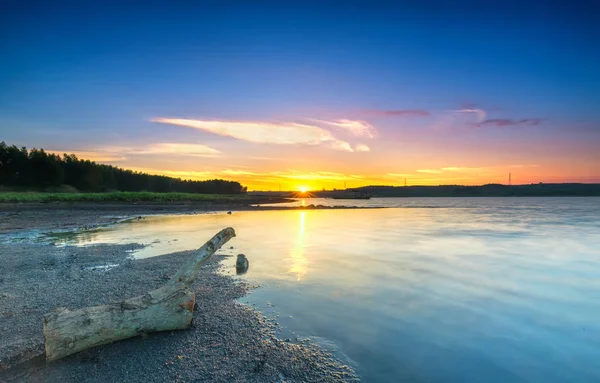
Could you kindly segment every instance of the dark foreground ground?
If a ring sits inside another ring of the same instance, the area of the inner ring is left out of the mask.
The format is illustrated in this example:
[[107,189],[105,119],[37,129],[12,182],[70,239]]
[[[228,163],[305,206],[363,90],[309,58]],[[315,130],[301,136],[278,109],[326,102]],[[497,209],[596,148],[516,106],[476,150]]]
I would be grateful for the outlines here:
[[[358,380],[352,369],[335,360],[330,354],[309,343],[290,343],[278,339],[274,332],[276,324],[236,300],[248,293],[250,286],[242,280],[217,273],[222,255],[217,255],[200,269],[194,286],[197,296],[192,328],[187,330],[150,334],[82,352],[47,365],[43,353],[42,316],[56,307],[65,306],[73,309],[123,300],[146,292],[163,285],[191,253],[183,252],[141,260],[128,260],[127,251],[139,245],[101,245],[86,247],[56,247],[49,245],[25,243],[0,245],[0,381],[15,382],[321,382],[349,382]],[[3,209],[0,205],[0,234],[35,228],[43,230],[62,228],[89,227],[112,222],[123,215],[157,213],[148,208],[115,210],[111,208],[70,210],[66,209]],[[112,264],[120,265],[106,271],[94,267]]]

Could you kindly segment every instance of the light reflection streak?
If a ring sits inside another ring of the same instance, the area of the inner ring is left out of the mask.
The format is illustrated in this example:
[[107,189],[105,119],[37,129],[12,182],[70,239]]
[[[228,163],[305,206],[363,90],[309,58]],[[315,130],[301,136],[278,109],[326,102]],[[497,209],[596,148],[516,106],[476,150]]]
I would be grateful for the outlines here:
[[308,268],[308,261],[303,252],[303,240],[305,229],[305,220],[306,212],[299,212],[300,216],[299,228],[297,237],[296,244],[290,251],[291,262],[292,262],[288,273],[296,274],[296,280],[301,281],[305,276],[307,272]]

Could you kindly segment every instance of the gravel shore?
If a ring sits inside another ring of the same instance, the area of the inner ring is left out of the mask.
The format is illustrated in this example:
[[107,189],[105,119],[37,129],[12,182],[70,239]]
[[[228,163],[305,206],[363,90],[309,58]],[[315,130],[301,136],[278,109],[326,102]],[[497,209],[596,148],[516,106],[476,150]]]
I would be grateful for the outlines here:
[[[336,360],[328,353],[311,344],[294,344],[278,339],[274,332],[276,324],[236,300],[249,292],[250,286],[242,280],[218,273],[222,256],[216,255],[200,269],[194,285],[197,304],[191,329],[151,334],[88,350],[53,363],[46,364],[43,353],[42,316],[56,307],[63,306],[74,309],[122,300],[145,293],[164,284],[191,252],[183,252],[139,260],[129,260],[127,252],[140,245],[99,245],[87,247],[56,247],[44,244],[20,243],[0,244],[0,381],[17,382],[328,382],[350,382],[359,380],[352,369]],[[2,212],[9,222],[3,221],[0,233],[36,228],[43,230],[62,228],[89,227],[109,223],[117,216],[131,215],[132,211],[97,211],[86,209],[80,211],[28,209]],[[135,209],[136,214],[153,213]]]

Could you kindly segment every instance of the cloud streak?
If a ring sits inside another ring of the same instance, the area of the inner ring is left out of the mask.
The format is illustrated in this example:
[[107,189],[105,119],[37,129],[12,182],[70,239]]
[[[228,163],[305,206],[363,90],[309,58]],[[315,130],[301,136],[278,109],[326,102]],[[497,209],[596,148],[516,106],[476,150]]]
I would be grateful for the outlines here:
[[[138,147],[128,146],[107,146],[94,148],[90,150],[78,151],[73,151],[77,156],[82,158],[100,162],[114,162],[127,160],[128,156],[145,155],[176,155],[198,157],[217,157],[222,153],[218,150],[201,144],[169,143],[156,143]],[[65,151],[48,151],[53,153],[60,154],[65,153]]]
[[[316,125],[293,123],[277,123],[255,122],[208,120],[169,118],[158,117],[150,120],[154,122],[192,128],[215,134],[234,138],[245,141],[256,143],[286,145],[294,144],[317,145],[324,145],[333,149],[350,152],[354,151],[348,142],[338,139],[328,131]],[[321,121],[325,123],[336,126],[355,132],[366,129],[360,122],[347,120],[339,120],[335,122]]]
[[530,118],[518,120],[499,118],[491,119],[483,120],[473,125],[480,127],[485,126],[495,126],[500,127],[522,125],[536,126],[541,123],[542,119],[536,118]]
[[150,144],[147,148],[140,149],[126,150],[124,152],[135,154],[170,154],[204,157],[210,157],[220,155],[220,151],[201,144],[164,143]]
[[445,167],[440,169],[443,171],[458,172],[477,171],[481,170],[484,168],[474,167]]
[[287,172],[277,171],[269,173],[265,174],[266,175],[290,179],[311,181],[318,180],[341,181],[349,180],[354,178],[354,180],[363,178],[365,176],[359,175],[349,175],[341,173],[324,171],[314,172],[305,172],[289,171]]
[[502,171],[507,168],[517,168],[534,167],[538,167],[541,165],[506,165],[502,166],[475,167],[463,167],[451,166],[432,169],[425,169],[415,170],[419,173],[439,174],[446,173],[444,174],[453,173],[482,173],[486,174],[486,173]]
[[478,122],[476,123],[480,123],[485,120],[486,116],[486,112],[482,109],[474,108],[465,108],[467,109],[462,109],[456,110],[453,112],[460,113],[474,114],[477,116]]

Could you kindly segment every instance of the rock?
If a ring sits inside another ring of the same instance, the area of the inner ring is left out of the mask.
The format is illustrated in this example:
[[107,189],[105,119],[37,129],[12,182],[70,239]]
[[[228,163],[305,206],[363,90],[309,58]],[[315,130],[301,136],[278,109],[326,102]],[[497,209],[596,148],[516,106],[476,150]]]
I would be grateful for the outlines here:
[[249,262],[245,255],[243,254],[239,254],[237,255],[236,266],[236,274],[243,274],[247,272],[249,266]]

